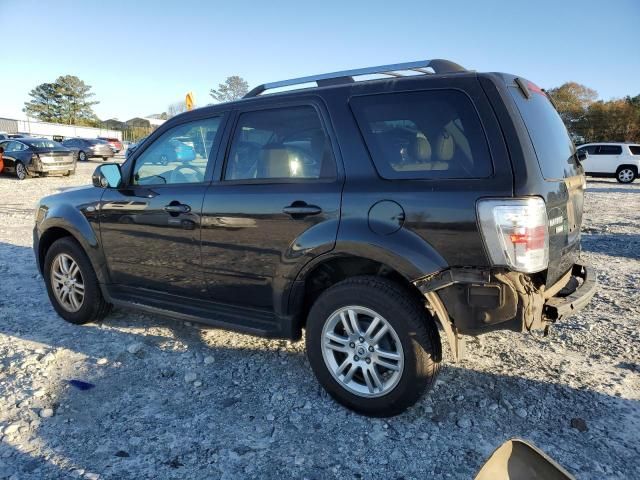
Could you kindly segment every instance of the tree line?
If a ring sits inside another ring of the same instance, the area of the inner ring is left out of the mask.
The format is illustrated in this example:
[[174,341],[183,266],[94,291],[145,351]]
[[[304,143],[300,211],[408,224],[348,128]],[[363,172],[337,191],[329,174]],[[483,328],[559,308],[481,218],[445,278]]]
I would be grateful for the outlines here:
[[25,103],[24,112],[31,117],[42,121],[75,125],[92,126],[100,122],[91,108],[100,102],[91,99],[95,95],[91,91],[91,87],[77,77],[72,75],[59,76],[53,83],[44,83],[37,86],[29,92],[30,101]]
[[[640,94],[606,101],[599,99],[596,91],[584,85],[574,82],[568,82],[556,88],[549,89],[548,92],[573,139],[577,143],[612,141],[640,142]],[[93,111],[93,106],[97,104],[90,86],[76,76],[66,75],[57,78],[54,82],[40,84],[29,92],[30,101],[26,102],[24,110],[30,117],[49,122],[90,126],[99,126],[101,122]],[[248,84],[242,77],[235,75],[228,78],[216,88],[210,90],[210,96],[217,102],[232,101],[243,97],[248,91]],[[176,101],[157,117],[164,119],[174,116],[186,110],[185,101]]]
[[[41,84],[32,89],[29,93],[30,100],[25,103],[23,111],[30,117],[46,122],[85,126],[100,126],[101,122],[93,110],[93,106],[100,102],[92,99],[96,95],[91,91],[92,87],[74,75],[65,75],[57,78],[54,82]],[[210,93],[211,97],[219,102],[224,102],[239,99],[248,92],[248,83],[242,78],[238,76],[230,76],[215,89],[211,89]],[[186,111],[185,101],[177,101],[169,105],[165,111],[157,116],[162,119],[166,119]]]
[[573,139],[576,144],[607,141],[616,142],[640,142],[640,94],[633,97],[627,96],[623,98],[606,101],[599,99],[596,91],[584,85],[574,82],[567,82],[559,87],[548,90],[549,95],[568,129]]

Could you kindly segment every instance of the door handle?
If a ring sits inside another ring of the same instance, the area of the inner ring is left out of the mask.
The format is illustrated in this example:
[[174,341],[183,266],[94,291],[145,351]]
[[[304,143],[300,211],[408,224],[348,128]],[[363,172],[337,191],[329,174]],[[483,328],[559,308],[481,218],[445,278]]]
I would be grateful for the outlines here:
[[191,212],[191,207],[188,205],[182,204],[175,202],[171,202],[170,204],[165,206],[164,209],[166,212],[174,214],[187,213]]
[[283,208],[282,212],[291,216],[295,219],[298,218],[302,218],[306,216],[315,215],[320,213],[323,211],[320,207],[313,205],[309,205],[304,202],[300,201],[296,201],[289,206]]

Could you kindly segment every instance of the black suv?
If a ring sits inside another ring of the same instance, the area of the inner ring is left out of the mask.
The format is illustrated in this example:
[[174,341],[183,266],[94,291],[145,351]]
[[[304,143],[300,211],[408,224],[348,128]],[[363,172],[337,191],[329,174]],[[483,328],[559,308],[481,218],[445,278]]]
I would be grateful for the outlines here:
[[[43,198],[37,210],[33,248],[53,306],[65,320],[79,324],[102,319],[113,304],[263,336],[298,340],[305,329],[308,358],[320,382],[334,398],[348,407],[370,415],[391,416],[412,405],[435,380],[442,355],[439,326],[456,360],[462,353],[462,334],[476,334],[499,328],[525,332],[544,328],[586,305],[596,289],[595,274],[578,263],[585,180],[579,157],[561,120],[544,91],[528,80],[508,74],[470,72],[450,61],[432,60],[327,74],[261,85],[241,100],[194,110],[172,118],[146,139],[122,166],[104,163],[95,172],[92,186]],[[318,87],[262,95],[263,91],[312,82]]]

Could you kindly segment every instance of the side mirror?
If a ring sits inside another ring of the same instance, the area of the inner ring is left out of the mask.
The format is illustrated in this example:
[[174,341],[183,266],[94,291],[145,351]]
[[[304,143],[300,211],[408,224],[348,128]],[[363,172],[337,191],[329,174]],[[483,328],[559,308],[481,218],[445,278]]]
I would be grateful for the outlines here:
[[92,176],[92,181],[94,186],[100,188],[118,188],[122,181],[122,175],[119,164],[110,163],[108,164],[103,164],[97,167]]
[[582,162],[586,160],[588,156],[588,154],[586,151],[582,150],[583,151],[579,151],[576,153],[576,157],[579,162]]

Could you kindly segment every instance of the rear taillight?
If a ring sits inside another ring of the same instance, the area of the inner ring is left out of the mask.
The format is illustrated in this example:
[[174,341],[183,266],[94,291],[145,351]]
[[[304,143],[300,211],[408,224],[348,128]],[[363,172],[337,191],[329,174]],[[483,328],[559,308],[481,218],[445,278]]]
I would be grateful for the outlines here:
[[540,198],[533,197],[525,199],[482,199],[478,201],[477,206],[478,217],[482,233],[492,264],[496,266],[505,266],[517,271],[528,273],[537,272],[548,268],[549,248],[548,223],[545,201]]

